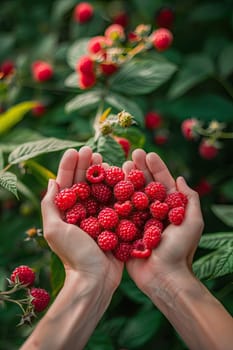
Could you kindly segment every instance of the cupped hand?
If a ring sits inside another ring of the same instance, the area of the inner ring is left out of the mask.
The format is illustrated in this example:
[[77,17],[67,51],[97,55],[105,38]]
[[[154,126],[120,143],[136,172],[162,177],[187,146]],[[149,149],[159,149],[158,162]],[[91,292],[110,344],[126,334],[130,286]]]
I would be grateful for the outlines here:
[[198,194],[190,188],[182,177],[178,177],[175,182],[167,167],[159,156],[155,153],[150,153],[146,154],[142,149],[136,149],[132,155],[132,161],[127,161],[123,166],[126,176],[133,167],[144,171],[147,183],[151,181],[158,181],[162,183],[166,186],[168,193],[173,192],[178,190],[187,196],[188,202],[185,214],[185,218],[181,225],[177,226],[171,224],[163,231],[161,241],[158,247],[154,249],[151,255],[148,259],[133,259],[127,262],[127,269],[131,277],[141,290],[148,294],[152,285],[154,286],[165,282],[172,274],[174,278],[184,273],[191,272],[192,261],[203,229],[203,221]]
[[123,264],[119,261],[110,253],[105,254],[91,237],[77,226],[64,222],[59,211],[54,203],[54,199],[59,190],[67,187],[71,187],[74,183],[85,181],[85,176],[86,170],[91,164],[103,162],[99,153],[93,153],[90,148],[85,146],[80,149],[79,152],[74,149],[67,150],[60,161],[56,181],[50,179],[47,192],[42,201],[42,215],[44,236],[52,250],[59,256],[65,267],[66,273],[72,271],[77,272],[87,279],[89,279],[105,286],[105,288],[113,292],[120,282],[123,268]]

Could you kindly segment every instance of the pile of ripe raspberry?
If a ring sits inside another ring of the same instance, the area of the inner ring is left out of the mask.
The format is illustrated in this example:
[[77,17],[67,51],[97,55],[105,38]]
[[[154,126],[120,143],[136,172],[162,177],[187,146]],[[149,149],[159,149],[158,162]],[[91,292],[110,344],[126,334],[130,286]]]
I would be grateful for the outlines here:
[[103,251],[111,251],[118,260],[127,261],[131,258],[146,258],[150,256],[153,249],[157,247],[160,242],[164,228],[169,224],[180,225],[184,218],[187,201],[187,197],[178,191],[168,194],[164,185],[157,181],[153,181],[147,184],[143,171],[136,169],[131,170],[126,179],[123,171],[120,167],[112,166],[106,169],[99,164],[97,165],[91,165],[86,172],[86,182],[82,182],[75,184],[70,188],[65,188],[58,193],[55,198],[55,203],[59,209],[63,212],[65,222],[79,226],[84,231],[92,237]]

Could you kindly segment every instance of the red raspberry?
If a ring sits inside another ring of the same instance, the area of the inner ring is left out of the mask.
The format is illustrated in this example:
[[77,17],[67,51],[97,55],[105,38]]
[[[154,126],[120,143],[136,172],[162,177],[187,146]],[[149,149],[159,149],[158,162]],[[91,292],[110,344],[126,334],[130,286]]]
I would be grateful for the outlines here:
[[86,179],[91,183],[98,183],[102,182],[105,178],[105,169],[99,164],[94,164],[88,168],[86,172]]
[[38,103],[35,107],[33,107],[31,111],[33,116],[38,117],[40,117],[44,115],[46,111],[46,108],[44,104],[39,102]]
[[151,226],[156,226],[160,229],[161,233],[163,230],[163,226],[164,226],[162,222],[159,220],[155,218],[149,218],[151,219],[147,220],[144,226],[144,231],[145,231]]
[[83,219],[80,223],[80,228],[88,234],[93,238],[95,239],[100,233],[101,232],[101,228],[98,220],[96,217],[90,216],[90,217]]
[[139,240],[134,241],[131,252],[131,257],[142,259],[144,258],[148,258],[151,254],[152,250],[146,247],[142,239],[137,239]]
[[162,130],[164,131],[157,132],[153,139],[155,144],[159,145],[163,145],[167,143],[168,141],[168,134],[166,130]]
[[202,178],[194,188],[194,189],[199,195],[200,196],[204,196],[209,194],[213,190],[213,186],[212,185],[207,179],[203,178]]
[[77,197],[77,196],[74,190],[70,188],[66,188],[62,190],[56,195],[56,196],[54,201],[58,208],[63,211],[68,209],[72,207],[76,203]]
[[76,203],[73,207],[67,210],[65,216],[65,221],[70,224],[77,224],[86,217],[86,210],[84,206],[80,203]]
[[179,192],[176,191],[176,192],[169,193],[165,199],[165,203],[167,203],[170,209],[173,208],[183,206],[187,203],[187,197],[183,194]]
[[136,235],[137,231],[137,229],[134,223],[129,220],[125,219],[121,219],[116,229],[116,232],[119,238],[124,241],[132,241]]
[[143,236],[143,241],[145,245],[146,248],[151,249],[155,248],[160,242],[161,238],[161,231],[158,227],[158,226],[153,225],[146,229]]
[[34,310],[37,312],[41,312],[46,309],[50,301],[50,295],[45,289],[39,288],[32,288],[30,291],[30,295],[33,297],[32,302],[33,307],[34,305]]
[[110,62],[105,61],[107,62],[104,62],[99,65],[100,71],[104,74],[108,76],[108,75],[112,75],[113,74],[118,70],[118,66],[114,63]]
[[166,187],[161,183],[157,181],[151,181],[145,188],[145,192],[149,199],[152,201],[158,200],[162,202],[165,199],[166,195]]
[[199,146],[199,153],[201,157],[205,159],[210,160],[216,157],[217,156],[219,151],[215,144],[211,143],[212,142],[207,139],[203,139]]
[[35,280],[35,274],[33,270],[29,267],[25,265],[22,265],[18,267],[14,269],[14,270],[12,273],[10,278],[12,282],[16,283],[17,281],[24,285],[26,285],[29,287],[33,285]]
[[81,74],[80,72],[79,79],[79,85],[80,89],[85,89],[90,88],[94,86],[96,82],[96,78],[95,73],[85,74]]
[[146,194],[143,192],[138,191],[133,194],[131,198],[132,203],[137,210],[143,210],[147,208],[148,208],[149,202],[149,200]]
[[113,23],[118,24],[125,28],[125,26],[126,28],[129,22],[129,17],[127,13],[123,12],[118,12],[120,13],[115,14],[113,18]]
[[129,140],[125,138],[121,137],[114,136],[115,139],[117,143],[119,143],[123,150],[125,154],[126,159],[127,158],[129,154],[131,146],[131,144]]
[[107,39],[103,36],[97,36],[90,39],[88,45],[88,51],[93,54],[100,54],[98,53],[104,54],[105,50],[104,50],[107,45]]
[[147,220],[149,219],[150,215],[149,211],[137,211],[135,212],[134,212],[130,218],[133,223],[139,228],[142,229],[144,225]]
[[183,206],[179,207],[173,208],[169,211],[168,216],[169,222],[175,225],[180,225],[183,221],[185,213],[185,210]]
[[198,125],[198,121],[194,118],[190,119],[187,119],[182,122],[181,126],[181,130],[183,134],[183,135],[187,140],[191,140],[195,139],[196,133],[195,135],[194,127]]
[[109,39],[114,41],[115,40],[124,39],[125,35],[124,29],[121,25],[117,24],[113,24],[106,28],[104,35],[105,33],[105,37]]
[[83,23],[90,21],[90,20],[92,17],[94,12],[93,7],[90,3],[86,2],[82,2],[77,5],[76,6],[74,10],[74,20],[82,24]]
[[122,242],[120,243],[119,243],[113,252],[114,256],[119,260],[125,262],[129,260],[130,258],[132,247],[132,245],[130,243]]
[[94,62],[92,58],[88,56],[82,56],[78,61],[76,66],[76,70],[81,73],[85,75],[93,74],[94,72]]
[[115,166],[111,166],[105,170],[105,181],[108,185],[113,187],[114,186],[119,182],[123,180],[124,178],[124,174],[123,170],[119,167]]
[[156,112],[152,111],[149,111],[145,116],[145,124],[146,128],[151,130],[160,127],[161,123],[162,123],[162,119],[161,115]]
[[173,36],[171,32],[167,29],[165,28],[161,28],[156,30],[152,33],[152,42],[155,48],[159,51],[163,51],[169,48],[173,40]]
[[174,16],[175,18],[174,12],[170,7],[164,6],[163,8],[162,6],[156,14],[156,23],[158,27],[169,28],[171,28],[174,22]]
[[122,217],[128,217],[131,213],[133,208],[132,203],[128,200],[122,203],[117,202],[114,204],[114,208],[118,215]]
[[104,251],[109,251],[115,249],[118,243],[118,238],[115,233],[111,232],[111,231],[106,230],[101,232],[97,239],[97,242],[100,248]]
[[91,190],[92,194],[96,200],[97,199],[100,203],[104,203],[105,204],[110,202],[112,198],[112,192],[110,188],[105,184],[101,183],[91,184]]
[[159,220],[162,220],[166,218],[169,210],[167,203],[161,202],[157,200],[151,204],[150,207],[150,211],[153,217],[154,217]]
[[91,192],[90,186],[86,183],[84,182],[80,182],[78,183],[73,185],[71,189],[74,190],[77,196],[77,199],[81,201],[85,201],[90,196]]
[[143,172],[143,171],[136,169],[132,169],[129,173],[127,177],[127,180],[132,182],[134,186],[134,189],[137,190],[142,189],[142,187],[144,187],[146,179],[145,180],[145,176]]
[[88,198],[88,199],[82,202],[82,203],[86,209],[87,213],[87,216],[92,216],[96,215],[98,211],[99,205],[95,199],[93,198]]
[[131,181],[123,180],[119,182],[114,186],[114,195],[117,200],[123,202],[129,199],[131,199],[130,198],[134,192],[134,187]]
[[39,82],[43,82],[51,79],[53,75],[53,68],[48,62],[42,61],[35,61],[32,65],[32,74],[35,81]]
[[0,73],[2,73],[4,77],[9,75],[14,71],[15,65],[13,61],[9,60],[5,60],[4,63],[3,61],[0,67]]
[[117,224],[119,219],[117,214],[114,209],[108,207],[101,210],[98,215],[98,220],[101,226],[105,229],[110,229],[115,228]]

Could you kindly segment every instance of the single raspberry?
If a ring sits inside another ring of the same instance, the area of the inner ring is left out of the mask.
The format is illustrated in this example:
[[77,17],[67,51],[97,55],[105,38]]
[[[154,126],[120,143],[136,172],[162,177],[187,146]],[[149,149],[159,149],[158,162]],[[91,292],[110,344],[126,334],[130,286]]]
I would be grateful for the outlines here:
[[143,188],[145,184],[146,180],[145,177],[144,172],[138,169],[132,169],[129,173],[127,177],[127,180],[132,182],[134,186],[135,190],[139,190]]
[[168,133],[167,130],[162,130],[158,132],[154,135],[153,140],[156,145],[163,145],[167,143],[169,139],[168,137]]
[[143,239],[139,239],[135,241],[134,240],[132,247],[131,253],[131,257],[142,259],[144,258],[148,258],[151,254],[152,250],[145,246]]
[[44,115],[46,111],[46,107],[43,103],[39,102],[38,102],[36,106],[32,108],[31,113],[32,111],[32,115],[36,117],[40,117]]
[[111,232],[111,231],[106,230],[101,232],[97,239],[97,242],[100,248],[104,251],[109,251],[115,249],[118,243],[118,238],[115,233]]
[[169,29],[163,28],[159,28],[152,33],[152,42],[155,48],[159,51],[163,51],[169,48],[169,47],[172,43],[173,39],[173,36]]
[[50,301],[50,295],[45,289],[39,288],[32,288],[30,291],[30,295],[33,297],[32,302],[33,307],[34,305],[34,310],[37,312],[41,312],[46,309]]
[[94,72],[95,64],[93,60],[90,56],[82,56],[78,61],[76,66],[76,70],[81,73],[85,75],[93,74]]
[[63,211],[68,209],[72,207],[76,203],[77,197],[77,196],[74,190],[70,188],[66,188],[62,190],[56,195],[56,196],[54,201],[58,208]]
[[91,192],[90,186],[85,182],[80,182],[75,184],[70,188],[76,193],[77,197],[77,199],[81,201],[85,201],[90,196]]
[[199,147],[199,153],[202,158],[209,160],[213,159],[217,156],[219,151],[215,144],[210,141],[207,139],[203,139],[200,144]]
[[81,24],[84,23],[89,22],[92,17],[94,13],[94,11],[93,7],[90,3],[86,2],[82,2],[75,6],[73,17],[74,15],[74,20]]
[[195,185],[194,189],[201,197],[207,195],[212,192],[213,188],[213,186],[207,179],[203,178]]
[[105,229],[110,229],[115,228],[119,220],[118,215],[114,209],[108,207],[101,210],[98,215],[98,220],[101,226]]
[[134,192],[131,198],[132,203],[134,207],[138,210],[144,210],[148,208],[149,204],[149,200],[147,196],[144,192],[138,191],[139,192]]
[[105,184],[101,183],[91,184],[91,190],[92,194],[96,200],[97,199],[100,203],[104,203],[105,204],[110,202],[113,196],[112,192],[110,187]]
[[79,83],[78,81],[80,89],[87,89],[93,87],[96,83],[96,77],[95,73],[86,74],[80,73],[79,76]]
[[43,82],[51,79],[54,73],[53,68],[48,62],[42,61],[35,61],[32,65],[32,74],[35,81],[39,82]]
[[145,245],[148,249],[152,249],[156,247],[160,243],[161,237],[161,231],[159,227],[154,225],[151,226],[145,230],[143,237],[143,241]]
[[123,170],[119,167],[115,166],[111,166],[105,170],[105,181],[108,185],[113,187],[114,186],[119,182],[123,180],[124,178],[124,174]]
[[151,181],[145,188],[145,192],[151,202],[152,201],[158,200],[162,202],[165,199],[166,195],[166,187],[161,183],[157,181]]
[[139,211],[133,212],[133,213],[130,218],[130,219],[138,228],[142,229],[144,226],[145,222],[149,219],[150,215],[150,212],[146,210],[144,211]]
[[136,43],[140,41],[141,39],[139,35],[133,31],[131,31],[130,33],[129,31],[127,38],[130,43]]
[[77,224],[86,217],[86,210],[84,206],[80,203],[76,203],[73,207],[67,210],[65,214],[65,221],[70,224]]
[[12,282],[16,283],[17,281],[24,285],[26,285],[29,287],[33,285],[35,280],[35,274],[33,270],[29,267],[25,265],[21,265],[21,266],[16,267],[12,273],[10,278]]
[[195,128],[198,124],[198,120],[194,118],[190,118],[192,119],[187,119],[182,122],[181,126],[181,130],[184,137],[188,140],[194,140],[197,135],[195,133]]
[[145,123],[146,128],[150,130],[154,129],[159,128],[162,122],[162,116],[158,113],[153,111],[149,111],[144,117]]
[[107,38],[114,41],[124,39],[125,35],[124,29],[121,25],[117,24],[111,24],[110,26],[106,28],[105,33],[104,33],[106,38]]
[[11,74],[12,73],[13,73],[15,66],[14,62],[10,60],[5,60],[0,66],[0,73],[4,74],[3,75],[3,77],[5,77]]
[[100,70],[103,74],[108,76],[114,74],[118,69],[118,68],[117,64],[116,64],[112,62],[108,62],[106,61],[102,63],[99,66]]
[[114,15],[113,19],[113,23],[121,25],[124,28],[126,28],[129,23],[129,17],[127,13],[122,11],[123,12],[120,12]]
[[104,54],[105,50],[104,50],[107,44],[107,39],[103,36],[97,36],[92,38],[91,38],[88,43],[88,51],[92,54]]
[[82,202],[82,203],[86,209],[87,215],[88,216],[95,216],[97,214],[99,206],[98,202],[93,198],[88,198],[88,199]]
[[157,11],[155,20],[158,27],[167,28],[171,28],[174,22],[175,17],[174,10],[171,8],[167,6],[163,6]]
[[132,203],[128,200],[122,203],[117,202],[114,204],[114,208],[118,215],[122,217],[127,217],[131,214],[133,207]]
[[94,164],[88,168],[86,172],[86,179],[91,183],[98,183],[102,182],[105,178],[105,169],[99,164]]
[[161,202],[157,200],[151,204],[150,207],[150,211],[153,217],[154,217],[159,220],[162,220],[166,218],[169,210],[167,203]]
[[120,220],[118,225],[116,229],[116,233],[121,240],[124,241],[132,241],[136,235],[137,231],[137,229],[134,223],[129,220],[125,219],[121,219],[123,220]]
[[129,140],[125,138],[121,137],[114,136],[114,140],[115,139],[117,143],[119,143],[123,150],[126,158],[128,157],[131,147],[131,144]]
[[114,195],[117,200],[123,202],[129,199],[131,199],[130,198],[134,192],[134,188],[133,183],[127,180],[123,180],[119,182],[114,186],[113,192],[114,190]]
[[183,206],[187,203],[187,197],[183,194],[177,191],[168,194],[165,199],[165,203],[167,203],[170,209],[173,208]]
[[164,228],[163,222],[155,218],[149,218],[151,219],[147,220],[144,226],[144,231],[145,231],[151,226],[156,226],[160,229],[161,233],[163,230],[163,226]]
[[183,206],[179,207],[173,208],[169,210],[168,216],[169,222],[175,225],[180,225],[183,221],[185,213],[185,210]]
[[80,222],[80,228],[88,234],[93,238],[95,239],[100,234],[101,230],[100,224],[97,218],[92,216],[89,217],[84,219]]
[[119,260],[123,262],[125,262],[129,260],[131,255],[132,245],[129,243],[124,242],[120,242],[114,250],[113,253],[115,257]]

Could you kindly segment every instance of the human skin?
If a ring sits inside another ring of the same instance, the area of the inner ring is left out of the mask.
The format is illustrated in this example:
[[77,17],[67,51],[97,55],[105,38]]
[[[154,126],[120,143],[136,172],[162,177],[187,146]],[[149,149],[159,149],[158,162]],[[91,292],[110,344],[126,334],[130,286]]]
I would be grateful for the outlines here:
[[152,301],[155,305],[166,317],[177,331],[187,345],[190,350],[228,350],[232,349],[233,339],[233,319],[223,306],[194,275],[192,271],[192,261],[204,226],[198,194],[190,188],[182,177],[178,177],[175,181],[164,163],[155,152],[146,154],[143,150],[139,149],[133,152],[131,161],[126,162],[123,167],[126,176],[132,168],[143,170],[148,183],[153,180],[162,182],[166,187],[169,193],[177,190],[185,194],[188,199],[184,222],[180,226],[170,225],[163,231],[161,243],[148,259],[133,259],[126,263],[129,274],[136,284]]
[[47,192],[42,202],[42,211],[44,236],[52,250],[59,256],[64,265],[66,275],[64,285],[60,292],[53,303],[27,340],[20,349],[23,350],[46,350],[50,349],[59,350],[68,350],[72,349],[79,350],[83,349],[89,338],[110,302],[113,294],[121,280],[123,267],[123,263],[119,261],[111,254],[106,254],[102,252],[93,239],[77,226],[68,224],[63,221],[59,212],[54,203],[55,194],[61,189],[72,186],[74,183],[85,180],[85,173],[89,165],[102,162],[100,154],[92,154],[90,147],[83,147],[78,152],[73,149],[66,151],[63,156],[60,163],[56,181],[50,179]]

